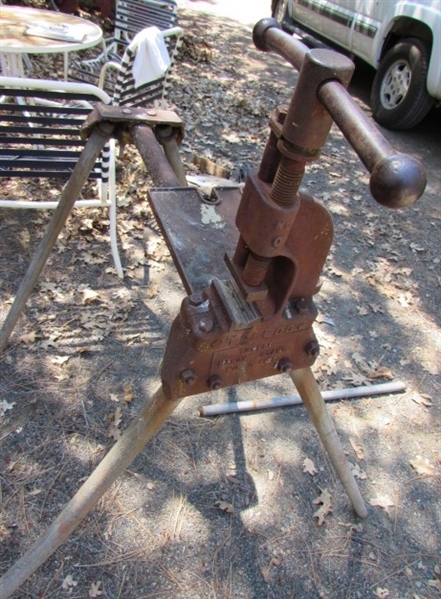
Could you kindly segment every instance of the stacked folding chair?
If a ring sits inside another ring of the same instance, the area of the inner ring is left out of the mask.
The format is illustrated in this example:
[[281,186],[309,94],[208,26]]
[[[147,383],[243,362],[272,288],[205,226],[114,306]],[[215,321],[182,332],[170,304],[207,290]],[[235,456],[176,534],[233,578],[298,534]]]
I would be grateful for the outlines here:
[[[99,87],[81,83],[8,77],[0,77],[0,93],[5,99],[0,105],[0,178],[69,179],[86,143],[80,138],[80,129],[86,117],[98,102],[110,103],[110,97]],[[109,210],[109,233],[113,258],[118,276],[122,278],[123,272],[117,246],[114,140],[110,141],[98,158],[89,178],[96,181],[98,186],[94,197],[78,197],[74,206],[90,208],[102,207]],[[35,209],[56,209],[61,197],[54,197],[31,200],[20,200],[3,196],[0,200],[0,208]]]
[[[111,76],[107,79],[101,76],[102,70],[107,71],[107,64],[121,65],[123,60],[130,61],[130,57],[125,56],[126,50],[137,34],[146,28],[155,27],[164,32],[175,27],[177,22],[177,7],[176,0],[117,0],[115,18],[115,29],[112,38],[106,40],[106,46],[105,51],[95,58],[72,61],[69,72],[69,79],[90,83],[98,85],[101,79],[101,85],[112,95],[116,79]],[[169,53],[172,59],[176,48],[172,42]]]

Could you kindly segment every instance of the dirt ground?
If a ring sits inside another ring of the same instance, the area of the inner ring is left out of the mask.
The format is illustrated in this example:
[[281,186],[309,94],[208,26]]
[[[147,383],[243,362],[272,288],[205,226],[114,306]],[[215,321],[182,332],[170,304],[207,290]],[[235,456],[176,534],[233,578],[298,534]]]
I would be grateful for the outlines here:
[[[406,133],[383,132],[398,150],[418,156],[428,170],[428,188],[414,208],[391,212],[371,200],[366,170],[337,128],[333,128],[320,160],[309,167],[302,187],[326,205],[334,219],[335,240],[323,274],[324,284],[316,300],[320,312],[315,328],[322,350],[313,370],[322,390],[398,381],[406,383],[405,393],[329,403],[329,409],[369,510],[367,520],[356,517],[303,406],[206,419],[199,416],[198,406],[294,394],[290,377],[281,375],[185,399],[154,438],[60,549],[13,595],[14,599],[42,598],[178,599],[434,599],[441,595],[441,309],[440,228],[441,224],[440,113],[435,110],[418,128]],[[167,334],[185,293],[145,197],[149,182],[137,154],[129,148],[118,165],[118,231],[125,278],[119,281],[113,268],[107,231],[108,218],[99,211],[75,210],[64,230],[5,352],[0,357],[0,572],[4,573],[47,528],[157,387]],[[230,171],[235,180],[259,163],[266,140],[268,115],[277,104],[288,103],[297,74],[278,57],[260,53],[253,46],[249,27],[232,19],[195,10],[190,1],[180,10],[180,22],[187,34],[174,73],[168,102],[184,119],[186,134],[182,149],[187,171],[197,174],[192,155],[204,156]],[[0,324],[5,317],[49,217],[45,212],[0,210]],[[2,180],[2,196],[38,198],[55,192],[47,183]],[[366,95],[373,73],[359,65],[350,92],[369,115]]]

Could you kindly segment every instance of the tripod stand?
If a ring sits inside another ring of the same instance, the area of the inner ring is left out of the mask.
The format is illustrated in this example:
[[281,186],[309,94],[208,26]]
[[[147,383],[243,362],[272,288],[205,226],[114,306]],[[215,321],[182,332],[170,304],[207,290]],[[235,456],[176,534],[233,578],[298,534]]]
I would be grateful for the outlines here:
[[[290,373],[357,515],[365,518],[367,511],[310,368],[320,350],[312,328],[317,312],[312,298],[320,287],[320,274],[332,241],[332,221],[327,209],[299,190],[306,163],[318,159],[334,118],[372,175],[370,189],[377,200],[394,208],[412,204],[424,190],[424,173],[419,164],[407,157],[397,155],[345,93],[352,71],[351,62],[330,51],[310,51],[281,32],[272,20],[264,20],[255,28],[255,43],[263,50],[274,49],[301,71],[290,106],[277,109],[270,119],[271,130],[260,168],[250,174],[242,196],[238,190],[218,190],[208,203],[203,201],[196,190],[182,187],[182,169],[177,151],[182,125],[174,113],[100,106],[90,116],[83,133],[90,138],[47,233],[34,258],[2,330],[0,347],[4,347],[22,308],[71,209],[73,201],[95,159],[110,135],[134,142],[157,186],[148,197],[188,294],[172,326],[163,362],[160,386],[122,436],[47,531],[25,555],[10,568],[0,583],[0,597],[7,597],[60,546],[156,432],[184,397],[282,373]],[[200,229],[201,206],[215,214],[224,226],[211,228],[204,234]],[[203,256],[195,255],[194,246],[205,234]],[[225,251],[225,259],[219,256],[219,247]]]

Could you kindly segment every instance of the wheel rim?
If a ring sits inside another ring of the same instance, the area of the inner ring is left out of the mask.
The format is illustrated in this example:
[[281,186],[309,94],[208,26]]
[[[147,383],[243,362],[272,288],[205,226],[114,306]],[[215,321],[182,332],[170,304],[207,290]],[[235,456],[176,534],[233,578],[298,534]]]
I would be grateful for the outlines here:
[[386,73],[381,86],[381,103],[385,109],[390,110],[397,108],[405,98],[410,86],[411,76],[411,68],[408,62],[404,60],[401,60],[396,62],[390,67]]

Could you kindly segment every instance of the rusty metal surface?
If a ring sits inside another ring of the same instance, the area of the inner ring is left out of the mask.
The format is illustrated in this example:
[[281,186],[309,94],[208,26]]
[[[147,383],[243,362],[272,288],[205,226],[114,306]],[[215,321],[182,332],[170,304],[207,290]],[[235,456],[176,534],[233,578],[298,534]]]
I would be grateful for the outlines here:
[[370,183],[370,191],[376,201],[390,208],[402,208],[412,205],[424,192],[427,181],[427,176],[424,168],[421,163],[411,156],[397,153],[391,145],[380,133],[373,122],[369,120],[359,106],[348,96],[337,82],[328,82],[318,90],[318,96],[355,150],[363,163],[371,174]]
[[204,201],[197,188],[153,189],[149,191],[149,201],[171,253],[186,290],[189,294],[203,289],[208,286],[214,277],[223,278],[228,277],[228,270],[224,261],[224,252],[233,252],[239,235],[234,221],[241,195],[239,188],[218,188],[214,191],[215,195],[213,202]]
[[[163,125],[171,126],[176,132],[176,137],[177,143],[181,143],[184,136],[184,130],[182,121],[178,115],[172,111],[154,108],[148,108],[124,107],[108,105],[99,103],[88,116],[81,130],[81,135],[84,140],[89,136],[92,129],[99,123],[104,121],[119,125],[120,129],[129,129],[134,126],[143,124],[153,128]],[[117,135],[122,134],[117,131]]]
[[166,187],[177,187],[180,185],[178,176],[174,171],[167,159],[160,144],[157,140],[153,131],[148,125],[143,124],[134,126],[131,132],[131,137],[143,160],[147,170],[150,174],[155,185]]
[[[403,208],[415,203],[424,191],[427,179],[425,171],[421,164],[410,155],[398,155],[374,124],[349,96],[338,73],[334,76],[330,68],[328,78],[322,74],[322,83],[316,89],[314,98],[303,96],[302,110],[311,102],[315,105],[319,99],[354,149],[371,174],[370,189],[375,200],[389,208]],[[300,71],[300,79],[304,65],[314,51],[309,51],[306,46],[281,30],[279,24],[273,19],[264,19],[254,28],[253,37],[256,46],[263,51],[274,51]],[[313,127],[320,128],[320,123],[311,115]],[[304,150],[308,150],[308,145],[304,144]],[[287,119],[288,124],[293,119]],[[293,133],[297,137],[297,131]]]
[[[259,301],[248,301],[240,282],[240,277],[215,280],[201,292],[193,294],[184,299],[180,313],[172,325],[161,374],[166,394],[173,398],[200,393],[208,390],[240,383],[312,365],[320,349],[311,326],[317,313],[311,296],[318,291],[320,274],[332,240],[332,222],[327,211],[310,197],[300,194],[296,223],[283,248],[284,255],[280,255],[273,261],[268,282],[268,297]],[[219,236],[204,257],[205,245],[200,259],[195,255],[195,245],[190,241],[191,250],[189,259],[193,259],[197,270],[200,265],[210,269],[208,261],[221,258],[219,247],[226,248]]]
[[191,395],[273,375],[312,365],[318,353],[318,344],[312,329],[312,324],[316,316],[316,311],[312,301],[299,298],[300,310],[294,301],[289,304],[281,316],[268,321],[262,319],[256,306],[245,302],[237,285],[231,279],[226,282],[216,280],[202,293],[194,294],[184,299],[180,313],[173,323],[163,362],[161,374],[164,390],[167,396],[173,399],[186,395]]

